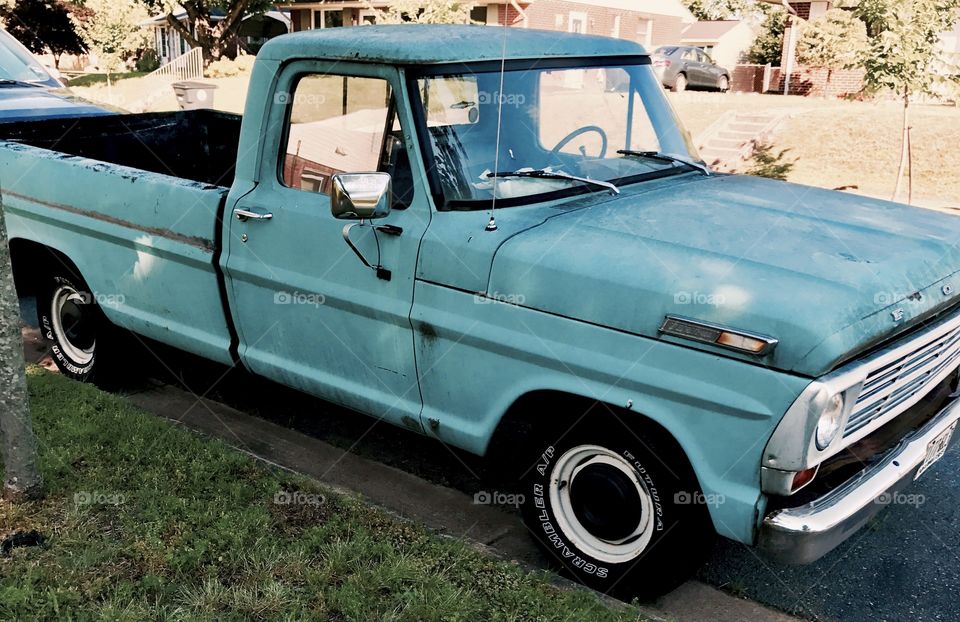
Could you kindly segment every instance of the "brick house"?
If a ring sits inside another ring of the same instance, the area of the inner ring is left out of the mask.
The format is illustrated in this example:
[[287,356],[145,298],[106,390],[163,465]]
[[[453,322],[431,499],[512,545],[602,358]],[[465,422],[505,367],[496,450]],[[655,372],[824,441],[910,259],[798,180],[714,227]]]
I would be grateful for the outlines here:
[[[685,26],[696,20],[679,0],[505,0],[498,2],[477,2],[471,13],[472,22],[608,36],[634,40],[651,48],[666,44],[679,42]],[[376,11],[371,9],[389,7],[389,0],[300,0],[277,5],[282,10],[289,11],[293,31],[376,23]]]
[[[863,84],[863,69],[836,70],[830,73],[829,85],[827,81],[828,72],[824,69],[796,66],[790,61],[793,54],[790,35],[792,28],[788,27],[785,33],[781,66],[784,70],[780,78],[779,90],[783,92],[786,80],[786,68],[790,66],[790,94],[810,95],[841,96],[856,94],[861,91]],[[796,11],[796,18],[791,19],[811,20],[816,19],[832,8],[853,9],[858,4],[858,0],[820,0],[803,2],[790,0],[790,6]],[[960,22],[951,30],[941,35],[941,44],[944,54],[953,56],[956,60],[960,55]]]

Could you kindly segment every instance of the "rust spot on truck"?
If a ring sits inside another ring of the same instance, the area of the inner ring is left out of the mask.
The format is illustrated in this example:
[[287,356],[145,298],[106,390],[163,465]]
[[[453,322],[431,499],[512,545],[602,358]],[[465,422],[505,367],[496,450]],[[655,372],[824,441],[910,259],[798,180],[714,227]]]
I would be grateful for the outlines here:
[[408,415],[406,415],[401,418],[403,425],[415,431],[422,432],[422,428],[419,421]]
[[431,325],[425,322],[421,322],[417,324],[417,328],[423,338],[427,340],[433,340],[437,339],[438,335],[435,328]]

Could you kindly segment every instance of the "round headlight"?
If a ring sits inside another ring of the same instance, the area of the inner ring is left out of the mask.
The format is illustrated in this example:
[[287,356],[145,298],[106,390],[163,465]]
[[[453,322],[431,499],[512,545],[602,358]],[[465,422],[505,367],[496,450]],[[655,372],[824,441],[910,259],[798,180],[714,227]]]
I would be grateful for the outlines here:
[[821,415],[817,426],[815,439],[818,450],[825,450],[835,439],[841,428],[844,403],[842,395],[837,394],[830,397]]

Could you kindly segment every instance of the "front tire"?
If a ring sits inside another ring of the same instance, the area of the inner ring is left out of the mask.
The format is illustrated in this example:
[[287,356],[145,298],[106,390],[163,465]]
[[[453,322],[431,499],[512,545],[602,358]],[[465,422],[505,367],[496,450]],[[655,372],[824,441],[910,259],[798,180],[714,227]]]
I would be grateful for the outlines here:
[[63,375],[84,382],[91,382],[104,376],[105,361],[103,355],[108,346],[108,335],[109,325],[96,303],[90,290],[77,276],[56,270],[44,280],[37,293],[38,318],[42,334],[51,344],[51,356]]
[[539,457],[524,479],[524,520],[540,546],[569,575],[598,591],[628,598],[652,599],[675,588],[692,575],[709,553],[715,535],[698,486],[684,459],[665,443],[656,443],[654,437],[630,433],[610,434],[591,428],[572,432],[563,441],[543,446]]

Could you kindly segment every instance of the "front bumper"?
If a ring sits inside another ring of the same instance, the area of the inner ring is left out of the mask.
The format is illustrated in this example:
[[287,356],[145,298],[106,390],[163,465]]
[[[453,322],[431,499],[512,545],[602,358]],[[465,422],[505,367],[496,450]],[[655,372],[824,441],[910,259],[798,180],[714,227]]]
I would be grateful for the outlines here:
[[[858,530],[913,482],[925,460],[928,444],[960,421],[960,400],[954,400],[921,428],[907,436],[881,459],[842,485],[816,500],[802,506],[774,511],[764,519],[758,538],[758,548],[767,556],[782,563],[801,564],[813,562],[832,550]],[[960,443],[960,430],[955,430],[950,445]]]

